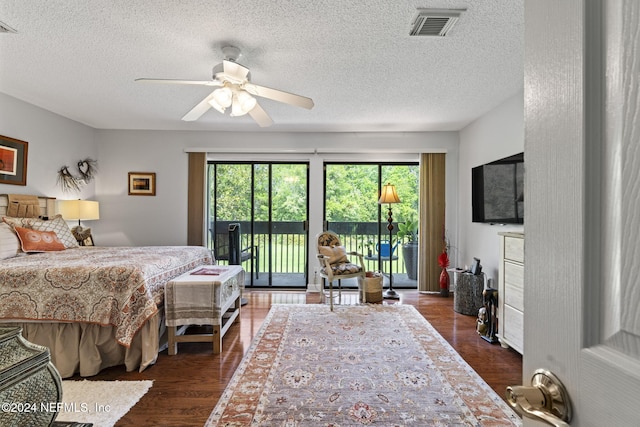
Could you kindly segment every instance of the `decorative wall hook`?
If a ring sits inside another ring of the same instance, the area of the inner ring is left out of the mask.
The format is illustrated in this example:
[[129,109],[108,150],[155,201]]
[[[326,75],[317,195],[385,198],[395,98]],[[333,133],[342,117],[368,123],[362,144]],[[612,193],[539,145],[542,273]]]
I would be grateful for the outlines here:
[[85,158],[87,159],[82,160],[77,163],[78,170],[83,180],[87,183],[91,181],[95,176],[97,172],[97,161],[90,158]]
[[64,192],[69,192],[73,191],[77,192],[81,190],[81,187],[91,181],[95,176],[97,172],[97,161],[90,158],[86,158],[77,162],[77,165],[79,176],[75,176],[69,171],[69,167],[65,165],[58,170],[58,177],[57,182],[61,187]]
[[58,172],[58,176],[57,183],[61,186],[62,190],[66,192],[75,191],[80,191],[80,185],[78,181],[69,171],[67,166],[63,166]]

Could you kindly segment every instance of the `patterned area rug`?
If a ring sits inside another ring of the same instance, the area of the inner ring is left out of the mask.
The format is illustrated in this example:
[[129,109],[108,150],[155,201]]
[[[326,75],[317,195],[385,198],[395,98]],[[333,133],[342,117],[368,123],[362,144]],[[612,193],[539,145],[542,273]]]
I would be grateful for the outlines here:
[[206,426],[359,426],[366,425],[403,426],[509,426],[522,424],[520,419],[435,330],[412,305],[379,305],[337,306],[333,313],[324,305],[283,305],[273,306],[251,346],[207,421]]

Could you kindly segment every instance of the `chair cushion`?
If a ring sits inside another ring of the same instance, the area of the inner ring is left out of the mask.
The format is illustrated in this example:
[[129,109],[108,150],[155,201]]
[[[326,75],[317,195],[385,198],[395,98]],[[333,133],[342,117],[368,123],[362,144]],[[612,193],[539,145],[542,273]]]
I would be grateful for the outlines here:
[[346,249],[342,246],[319,246],[319,251],[321,255],[329,257],[329,263],[333,265],[343,263],[348,263],[349,261],[346,255]]
[[329,246],[331,247],[340,246],[340,241],[338,237],[338,236],[333,233],[327,232],[323,232],[325,233],[321,233],[318,237],[318,245],[321,246]]
[[[346,262],[348,263],[344,263],[331,265],[331,268],[334,276],[353,274],[357,273],[361,271],[361,267],[355,264]],[[321,269],[321,273],[327,275],[326,267]]]

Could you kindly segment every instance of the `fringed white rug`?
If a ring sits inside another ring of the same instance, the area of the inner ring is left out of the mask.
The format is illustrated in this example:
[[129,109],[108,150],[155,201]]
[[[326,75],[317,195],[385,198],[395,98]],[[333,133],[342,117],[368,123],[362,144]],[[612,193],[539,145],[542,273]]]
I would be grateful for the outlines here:
[[100,381],[83,380],[79,381],[62,381],[63,394],[62,403],[56,421],[71,421],[87,423],[93,423],[93,427],[111,427],[135,405],[147,392],[151,387],[154,381]]

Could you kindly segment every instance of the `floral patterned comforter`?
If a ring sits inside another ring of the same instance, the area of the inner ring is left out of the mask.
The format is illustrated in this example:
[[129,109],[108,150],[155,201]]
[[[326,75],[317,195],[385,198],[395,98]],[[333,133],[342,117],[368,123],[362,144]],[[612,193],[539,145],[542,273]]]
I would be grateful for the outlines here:
[[79,322],[115,327],[118,344],[128,347],[136,333],[145,322],[156,313],[163,301],[165,282],[199,265],[212,263],[211,253],[207,248],[194,246],[154,246],[150,247],[82,247],[56,252],[41,253],[7,259],[0,262],[0,322],[16,321]]

